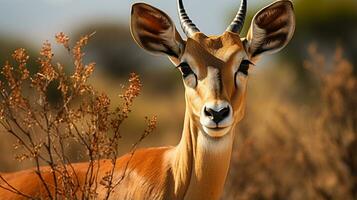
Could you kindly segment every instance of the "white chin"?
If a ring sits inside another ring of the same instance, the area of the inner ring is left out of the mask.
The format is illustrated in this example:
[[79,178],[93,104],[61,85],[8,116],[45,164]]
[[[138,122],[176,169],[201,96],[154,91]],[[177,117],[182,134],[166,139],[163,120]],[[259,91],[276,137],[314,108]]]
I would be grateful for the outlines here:
[[202,126],[205,133],[211,137],[212,137],[216,138],[225,136],[229,131],[230,129],[230,127],[220,128],[208,128],[204,126]]

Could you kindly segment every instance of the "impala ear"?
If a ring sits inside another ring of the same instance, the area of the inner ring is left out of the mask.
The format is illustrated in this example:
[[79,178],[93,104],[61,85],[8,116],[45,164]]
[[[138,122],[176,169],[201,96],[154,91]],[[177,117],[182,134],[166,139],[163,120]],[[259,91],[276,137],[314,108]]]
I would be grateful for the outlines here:
[[293,35],[295,28],[295,17],[292,2],[288,0],[280,0],[264,8],[256,14],[253,20],[247,36],[244,42],[246,50],[248,54],[251,58],[255,58],[260,55],[264,53],[275,53],[279,51],[286,46],[291,39]]
[[178,33],[174,24],[167,14],[156,8],[144,3],[137,3],[132,6],[131,21],[131,32],[134,39],[138,45],[154,54],[165,54],[172,57],[179,58],[183,51],[184,47],[184,42]]

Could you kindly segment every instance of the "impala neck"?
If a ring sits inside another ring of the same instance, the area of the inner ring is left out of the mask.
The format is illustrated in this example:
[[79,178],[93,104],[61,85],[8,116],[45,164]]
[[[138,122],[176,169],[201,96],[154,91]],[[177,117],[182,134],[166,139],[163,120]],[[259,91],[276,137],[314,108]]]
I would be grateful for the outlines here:
[[233,143],[233,129],[226,135],[220,138],[212,138],[203,133],[199,125],[199,120],[194,117],[189,108],[187,108],[186,111],[183,131],[180,143],[174,148],[172,158],[172,166],[175,183],[175,193],[178,199],[205,199],[218,199],[221,195],[227,174],[230,162]]

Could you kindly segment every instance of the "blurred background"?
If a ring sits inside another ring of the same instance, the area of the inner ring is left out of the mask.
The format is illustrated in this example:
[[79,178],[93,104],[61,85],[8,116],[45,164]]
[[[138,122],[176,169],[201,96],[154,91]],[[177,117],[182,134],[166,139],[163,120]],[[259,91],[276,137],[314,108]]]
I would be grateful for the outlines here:
[[[230,172],[222,199],[291,199],[295,200],[306,199],[357,199],[357,83],[356,79],[357,51],[357,0],[294,0],[297,23],[296,33],[287,48],[275,55],[262,59],[250,73],[246,118],[239,124]],[[70,36],[72,44],[82,35],[96,31],[85,50],[87,62],[94,61],[98,65],[91,81],[95,87],[108,93],[114,103],[118,100],[121,84],[125,83],[130,72],[137,72],[141,77],[144,85],[141,96],[136,100],[133,111],[124,128],[124,136],[120,150],[124,154],[140,136],[145,127],[144,116],[158,115],[158,126],[154,133],[144,140],[141,146],[177,145],[181,134],[185,104],[180,74],[165,57],[151,56],[138,47],[130,36],[129,25],[131,5],[137,1],[129,0],[39,0],[35,1],[19,0],[0,0],[0,59],[1,67],[15,49],[22,47],[27,49],[33,58],[31,62],[36,63],[35,59],[43,41],[47,40],[54,44],[54,35],[62,31]],[[191,0],[185,0],[185,7],[191,18],[200,29],[208,35],[222,34],[238,10],[240,0],[205,1]],[[0,171],[14,171],[28,167],[29,163],[18,163],[13,157],[12,139],[3,132],[0,135]],[[166,12],[179,27],[175,0],[145,0],[145,2],[157,7]],[[245,34],[255,13],[263,7],[273,2],[273,0],[249,0],[249,13],[242,36]],[[64,49],[54,45],[57,59],[65,64],[70,62]],[[74,146],[71,153],[73,161],[80,161],[81,157]]]

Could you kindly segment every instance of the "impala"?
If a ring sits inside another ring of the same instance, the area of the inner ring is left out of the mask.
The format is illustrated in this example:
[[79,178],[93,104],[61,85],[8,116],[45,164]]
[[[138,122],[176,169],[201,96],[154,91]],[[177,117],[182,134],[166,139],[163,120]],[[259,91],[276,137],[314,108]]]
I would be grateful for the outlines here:
[[[163,54],[167,56],[181,73],[185,89],[186,107],[182,137],[178,145],[174,147],[151,148],[139,150],[134,154],[128,165],[128,172],[122,183],[116,187],[110,199],[166,199],[170,200],[179,199],[219,199],[222,192],[229,167],[236,125],[243,118],[245,108],[249,67],[263,54],[274,53],[285,47],[292,37],[295,27],[295,18],[292,3],[287,0],[280,0],[264,8],[256,14],[252,21],[248,34],[243,39],[239,35],[242,29],[246,15],[247,5],[246,0],[242,0],[239,11],[233,21],[221,36],[206,36],[197,28],[187,15],[183,5],[182,0],[178,0],[178,10],[182,29],[187,36],[187,40],[182,39],[174,24],[167,14],[156,8],[143,3],[137,3],[132,6],[131,27],[132,36],[141,47],[155,54]],[[10,183],[20,191],[28,195],[37,195],[41,193],[41,184],[33,171],[29,170],[5,175]],[[121,175],[131,155],[125,155],[117,159],[117,166],[114,176],[118,179]],[[87,163],[73,164],[80,179],[84,174]],[[22,198],[6,191],[0,190],[0,199],[11,199]],[[105,189],[98,189],[99,197],[103,196]],[[102,176],[104,176],[105,164],[110,165],[104,162]],[[46,174],[46,168],[42,169]]]

